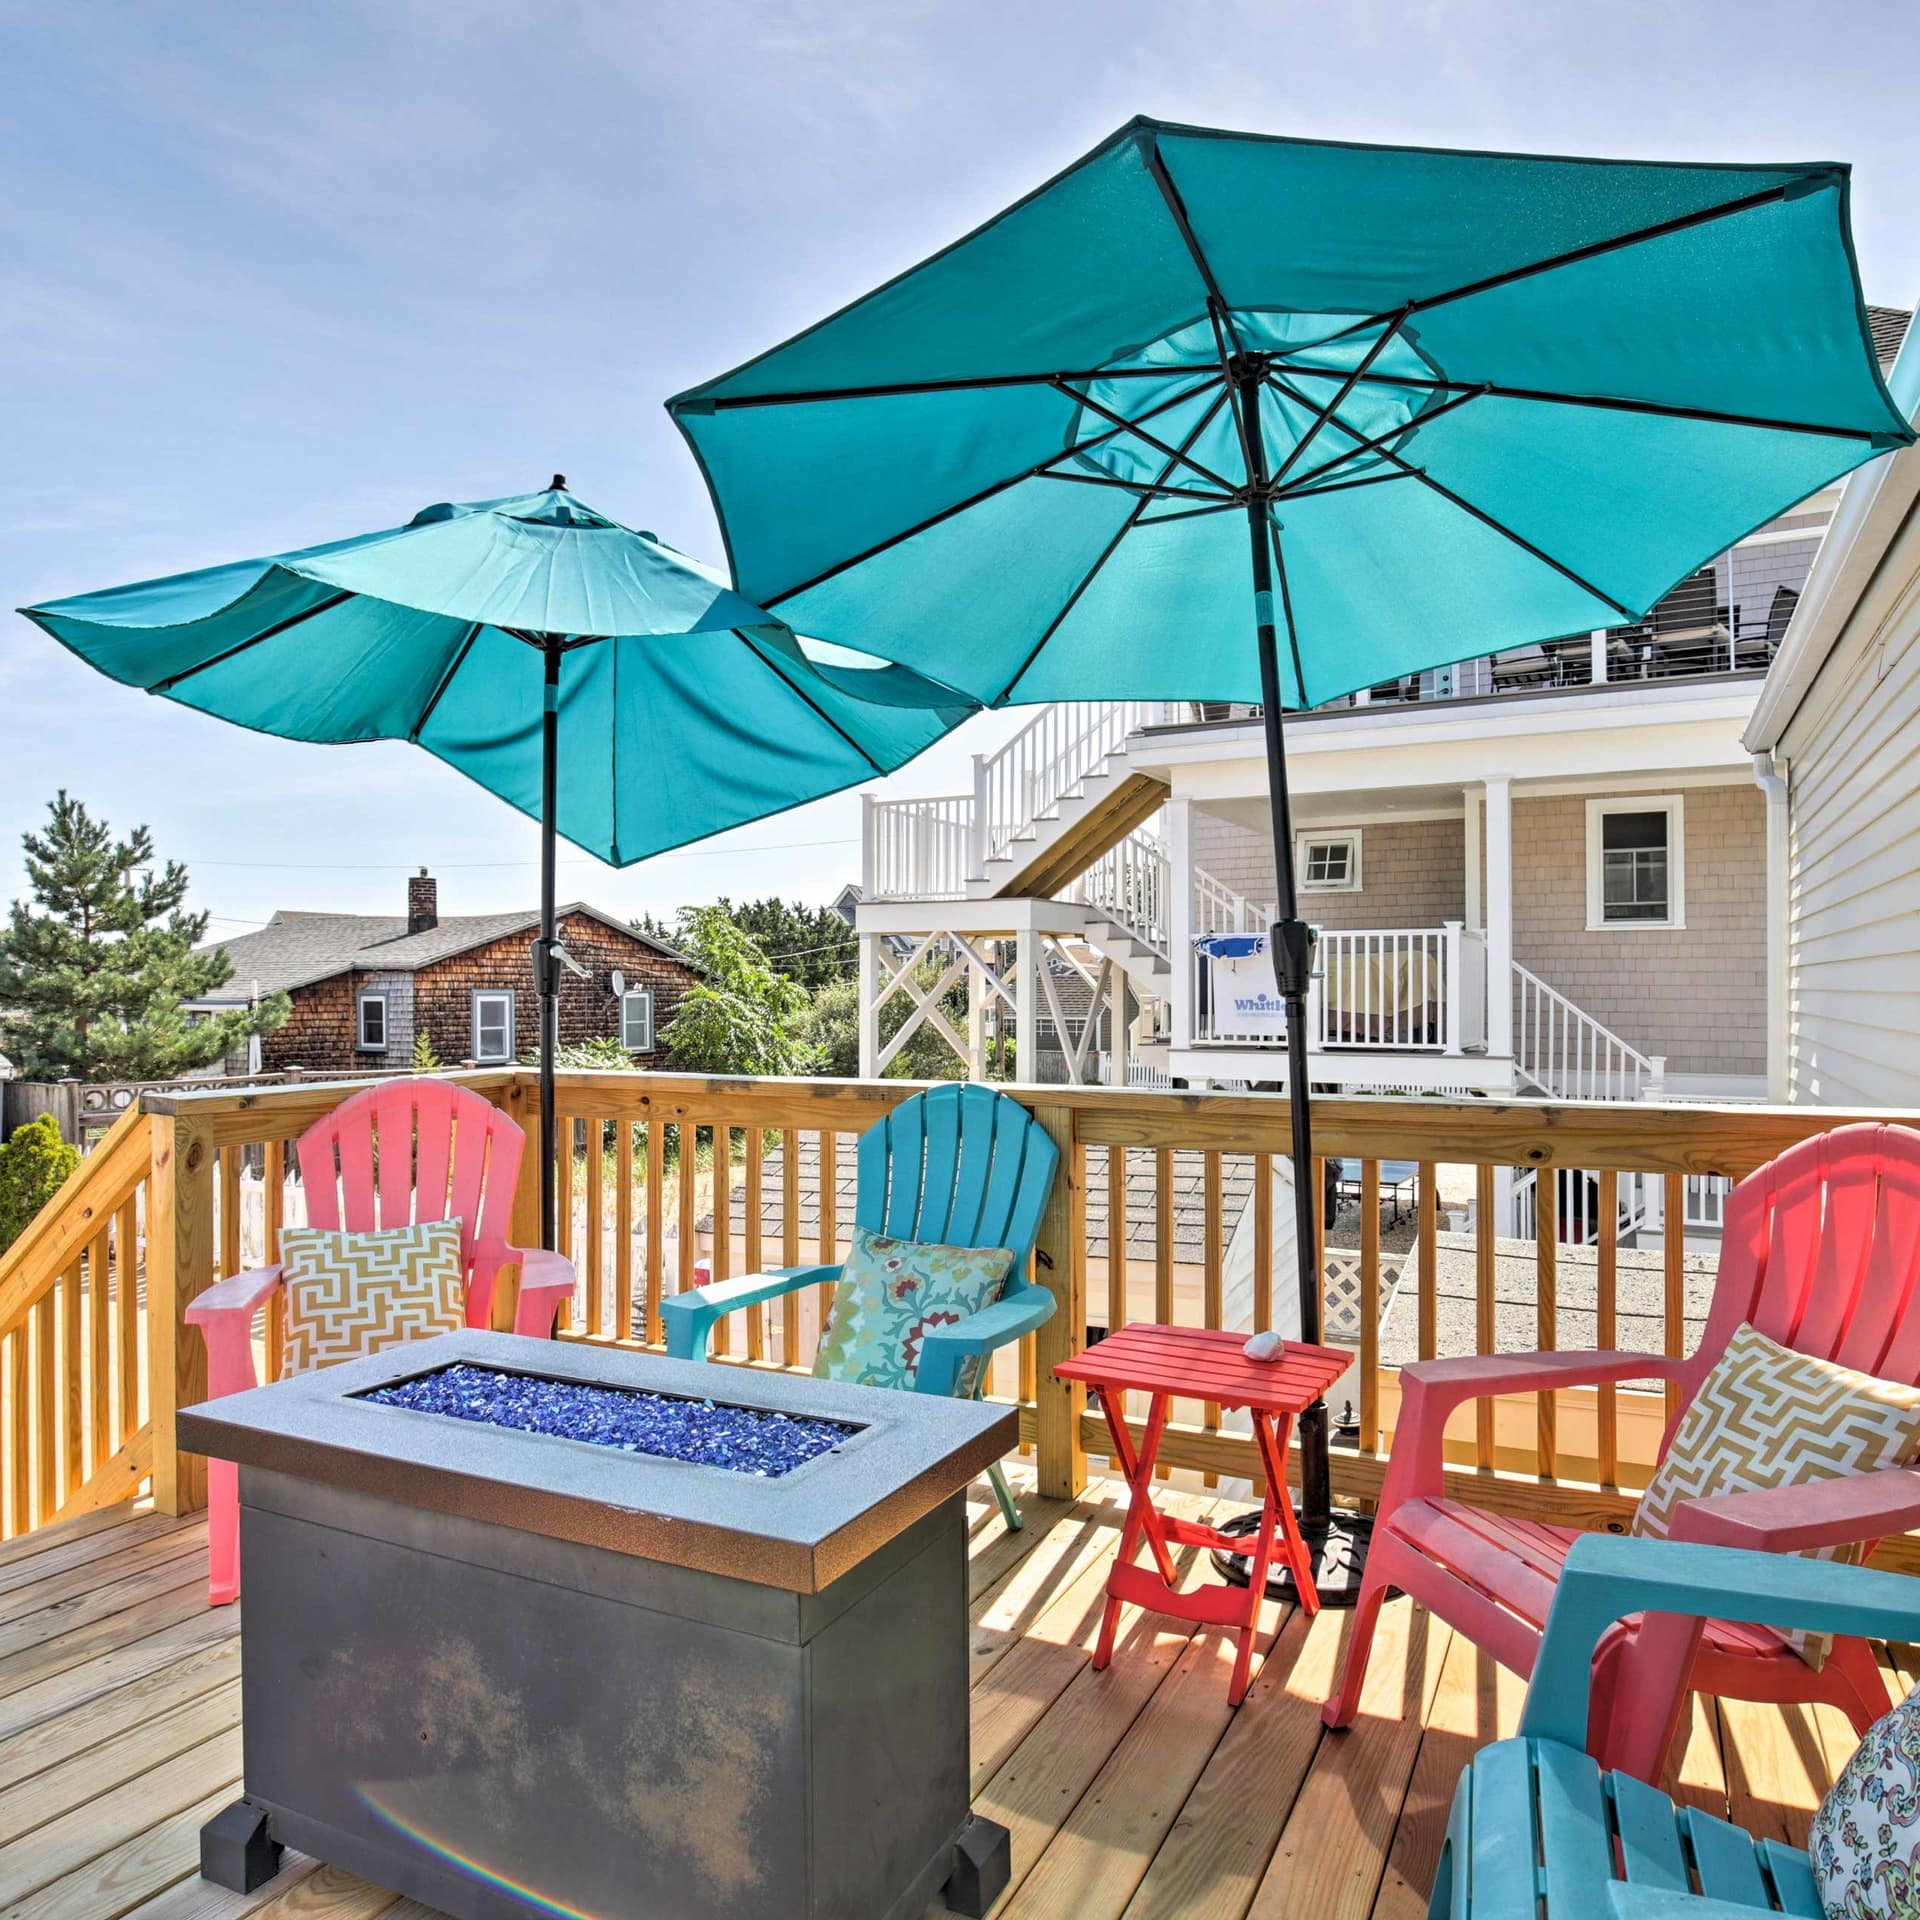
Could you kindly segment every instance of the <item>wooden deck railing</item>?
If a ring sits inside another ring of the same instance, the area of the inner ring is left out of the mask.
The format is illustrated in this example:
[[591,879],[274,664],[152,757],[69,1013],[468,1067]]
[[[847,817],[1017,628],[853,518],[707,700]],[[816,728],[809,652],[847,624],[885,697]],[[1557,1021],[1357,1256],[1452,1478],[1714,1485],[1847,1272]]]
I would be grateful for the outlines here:
[[[1316,1149],[1362,1161],[1352,1436],[1333,1453],[1336,1494],[1360,1502],[1377,1495],[1398,1409],[1396,1354],[1617,1342],[1623,1306],[1617,1199],[1623,1175],[1657,1181],[1676,1222],[1689,1175],[1742,1175],[1798,1140],[1851,1119],[1909,1117],[1746,1106],[1328,1099],[1316,1104]],[[352,1089],[329,1085],[152,1099],[94,1155],[0,1265],[1,1483],[8,1532],[123,1493],[145,1471],[163,1509],[185,1511],[204,1500],[204,1464],[174,1448],[172,1412],[205,1396],[204,1351],[180,1315],[195,1296],[246,1256],[258,1182],[269,1246],[291,1197],[286,1145]],[[1290,1263],[1274,1258],[1275,1178],[1289,1147],[1286,1103],[1276,1097],[1024,1086],[1014,1090],[1061,1146],[1063,1172],[1037,1244],[1036,1279],[1056,1291],[1062,1311],[1016,1355],[1005,1355],[989,1390],[1016,1402],[1045,1493],[1077,1492],[1106,1433],[1051,1368],[1104,1326],[1139,1318],[1246,1327],[1266,1323],[1293,1283]],[[915,1087],[905,1082],[760,1081],[651,1074],[560,1073],[562,1243],[582,1277],[563,1339],[657,1346],[663,1295],[693,1285],[702,1262],[714,1278],[838,1255],[850,1224],[854,1139]],[[1622,1526],[1653,1458],[1665,1409],[1661,1394],[1623,1387],[1575,1390],[1464,1410],[1449,1438],[1456,1491],[1503,1510],[1587,1526]],[[1558,1240],[1556,1180],[1538,1182],[1539,1237],[1531,1250],[1496,1238],[1495,1173],[1501,1168],[1598,1171],[1600,1240],[1577,1255]],[[719,1331],[715,1356],[730,1365],[808,1367],[823,1305],[817,1294],[735,1314]],[[1257,1475],[1252,1440],[1216,1407],[1179,1406],[1160,1454],[1167,1467],[1250,1481]],[[1383,1341],[1379,1165],[1388,1159],[1418,1163],[1415,1240],[1392,1310],[1400,1338]],[[1657,1253],[1657,1349],[1680,1353],[1688,1340],[1688,1264],[1677,1233]],[[507,1068],[458,1076],[537,1133],[535,1076]],[[1477,1201],[1471,1237],[1441,1233],[1441,1171]],[[533,1240],[538,1172],[529,1153],[516,1202],[516,1237]],[[1562,1339],[1562,1284],[1577,1258],[1591,1297],[1564,1303],[1579,1319]],[[144,1232],[144,1313],[121,1278]],[[1236,1237],[1224,1196],[1251,1181],[1245,1219]],[[1515,1260],[1532,1268],[1516,1297]],[[1459,1279],[1442,1288],[1442,1253]]]

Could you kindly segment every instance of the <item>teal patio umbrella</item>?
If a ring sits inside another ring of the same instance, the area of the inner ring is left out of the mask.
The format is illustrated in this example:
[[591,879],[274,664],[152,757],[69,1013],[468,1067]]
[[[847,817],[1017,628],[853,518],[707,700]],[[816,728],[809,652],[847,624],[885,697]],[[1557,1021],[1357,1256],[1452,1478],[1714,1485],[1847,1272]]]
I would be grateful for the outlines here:
[[618,867],[895,770],[973,710],[972,703],[910,671],[838,647],[814,645],[730,587],[720,574],[586,507],[557,475],[546,491],[504,500],[429,506],[400,528],[21,609],[56,639],[110,677],[261,732],[310,742],[412,741],[541,823],[541,929],[533,950],[540,1001],[542,1245],[555,1245],[553,1065],[559,968],[583,972],[555,938],[556,836]]
[[[1301,1329],[1317,1338],[1305,1021],[1312,939],[1298,915],[1281,716],[1406,673],[1539,640],[1632,621],[1710,556],[1852,466],[1912,438],[1878,376],[1853,261],[1844,166],[1662,164],[1347,145],[1231,134],[1140,119],[962,240],[775,349],[668,403],[706,472],[739,589],[802,627],[914,667],[991,705],[1100,697],[1259,701],[1264,708],[1279,913],[1271,943],[1287,1017]],[[1324,1405],[1302,1421],[1303,1501],[1310,1539],[1330,1526]]]

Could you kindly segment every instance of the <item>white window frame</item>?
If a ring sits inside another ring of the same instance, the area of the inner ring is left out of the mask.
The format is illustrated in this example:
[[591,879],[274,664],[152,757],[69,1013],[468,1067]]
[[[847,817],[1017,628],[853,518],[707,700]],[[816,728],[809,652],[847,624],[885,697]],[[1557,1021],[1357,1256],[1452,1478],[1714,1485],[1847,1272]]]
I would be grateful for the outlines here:
[[[1684,849],[1684,797],[1678,793],[1588,797],[1586,804],[1586,890],[1588,931],[1612,933],[1685,930]],[[1663,812],[1667,815],[1669,911],[1662,919],[1606,919],[1604,908],[1603,821],[1611,814]]]
[[[356,996],[355,1011],[355,1052],[360,1053],[385,1054],[389,1049],[391,1033],[390,1014],[390,997],[387,991],[379,989],[361,990]],[[365,1010],[370,1004],[377,1004],[380,1009],[381,1038],[377,1044],[369,1041],[366,1036]]]
[[[515,997],[512,989],[473,989],[471,995],[471,1056],[476,1064],[487,1065],[510,1064],[514,1059]],[[482,1051],[480,1010],[483,1002],[504,1002],[506,1010],[504,1027],[505,1035],[505,1052],[498,1054],[487,1054]]]
[[[1362,832],[1358,827],[1333,830],[1300,831],[1296,837],[1296,857],[1297,887],[1299,891],[1313,893],[1358,892],[1363,890],[1362,865]],[[1340,882],[1310,881],[1306,878],[1311,847],[1345,842],[1349,850],[1348,878]]]
[[[620,1043],[628,1052],[636,1054],[650,1053],[655,1050],[652,988],[631,986],[619,999]],[[640,1002],[645,1008],[645,1045],[635,1045],[630,1041],[628,1024],[630,1003]]]

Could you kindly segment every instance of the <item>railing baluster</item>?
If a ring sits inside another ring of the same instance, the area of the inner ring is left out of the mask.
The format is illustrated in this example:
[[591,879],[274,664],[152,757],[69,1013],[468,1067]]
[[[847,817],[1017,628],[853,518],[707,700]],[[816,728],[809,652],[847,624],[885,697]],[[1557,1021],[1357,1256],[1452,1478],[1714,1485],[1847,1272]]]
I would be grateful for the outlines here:
[[[745,1271],[749,1276],[763,1272],[763,1128],[751,1123],[744,1130],[744,1249]],[[748,1310],[746,1328],[747,1354],[750,1361],[761,1362],[766,1358],[766,1308],[762,1303]]]
[[1107,1148],[1108,1198],[1108,1280],[1107,1323],[1109,1332],[1117,1331],[1128,1322],[1128,1240],[1127,1147],[1115,1143]]
[[37,1300],[31,1312],[34,1340],[35,1408],[34,1480],[37,1524],[46,1524],[56,1509],[56,1449],[55,1354],[56,1337],[55,1296],[51,1289]]
[[[800,1146],[798,1130],[787,1128],[782,1137],[782,1264],[790,1269],[800,1264],[800,1193],[799,1170]],[[799,1296],[789,1289],[781,1298],[782,1366],[792,1369],[799,1365]]]
[[[1155,1227],[1154,1322],[1169,1325],[1174,1320],[1173,1267],[1174,1238],[1173,1151],[1169,1146],[1155,1149]],[[1157,1477],[1166,1478],[1171,1469],[1163,1464],[1157,1470]]]
[[[123,1202],[117,1213],[114,1234],[114,1272],[118,1326],[117,1359],[119,1397],[116,1442],[122,1445],[138,1426],[141,1376],[140,1339],[138,1189]],[[270,1333],[270,1357],[278,1351]],[[277,1249],[269,1254],[269,1260],[277,1258]]]
[[1254,1194],[1253,1303],[1254,1328],[1260,1331],[1271,1330],[1273,1318],[1273,1157],[1269,1152],[1258,1152],[1253,1157]]
[[[836,1132],[829,1126],[820,1133],[819,1259],[823,1265],[837,1265],[839,1260],[838,1197],[837,1174],[838,1145]],[[831,1309],[833,1284],[824,1281],[816,1290],[818,1325],[816,1336],[824,1332]]]
[[585,1192],[585,1327],[589,1338],[602,1338],[605,1328],[603,1252],[603,1209],[604,1205],[603,1158],[603,1121],[591,1115],[586,1121]]
[[[711,1130],[712,1179],[711,1184],[712,1251],[710,1261],[710,1278],[715,1285],[731,1279],[732,1201],[731,1145],[731,1124],[717,1119]],[[714,1326],[711,1351],[724,1357],[731,1352],[731,1315],[722,1315]]]
[[644,1277],[645,1299],[645,1341],[656,1347],[665,1342],[661,1309],[664,1290],[664,1241],[666,1225],[664,1195],[665,1125],[651,1118],[646,1123],[645,1254]]
[[[1475,1246],[1475,1295],[1476,1351],[1482,1355],[1496,1352],[1496,1239],[1494,1167],[1490,1164],[1476,1165]],[[1482,1473],[1493,1469],[1495,1448],[1494,1401],[1484,1397],[1476,1399],[1476,1465]]]
[[697,1198],[697,1164],[698,1124],[684,1116],[676,1125],[677,1158],[678,1162],[676,1292],[690,1291],[695,1285]]
[[[1669,1171],[1664,1177],[1663,1200],[1663,1266],[1664,1288],[1663,1319],[1665,1352],[1670,1357],[1682,1357],[1685,1352],[1685,1309],[1684,1174]],[[1666,1418],[1670,1424],[1679,1411],[1681,1391],[1678,1381],[1668,1381],[1665,1386]]]
[[1419,1162],[1417,1178],[1417,1326],[1418,1357],[1423,1360],[1437,1357],[1437,1290],[1438,1170],[1434,1162]]
[[[270,1266],[278,1263],[281,1231],[285,1223],[285,1158],[288,1144],[276,1137],[263,1145],[263,1263]],[[276,1288],[267,1301],[264,1323],[265,1377],[270,1382],[280,1379],[283,1370],[285,1327],[285,1288]],[[130,1234],[122,1241],[123,1246],[131,1246]]]
[[[563,1111],[556,1113],[556,1234],[557,1250],[570,1261],[575,1261],[576,1243],[574,1216],[574,1120]],[[564,1332],[574,1324],[574,1305],[571,1297],[561,1303],[556,1320],[557,1329]]]
[[1380,1207],[1380,1169],[1378,1159],[1368,1158],[1362,1161],[1360,1241],[1359,1447],[1365,1455],[1378,1451],[1379,1381]]
[[104,1215],[86,1254],[88,1345],[89,1472],[96,1471],[112,1453],[111,1334],[112,1323],[109,1284],[109,1218]]
[[632,1254],[635,1122],[623,1112],[617,1123],[615,1158],[614,1337],[623,1343],[634,1339],[633,1266]]
[[23,1319],[5,1341],[5,1376],[7,1384],[6,1467],[9,1536],[26,1532],[31,1524],[30,1469],[31,1443],[29,1416],[30,1411],[29,1324]]
[[[1559,1226],[1560,1168],[1542,1164],[1536,1175],[1537,1224],[1536,1229],[1536,1346],[1543,1351],[1557,1350],[1557,1257]],[[1536,1471],[1540,1477],[1550,1479],[1557,1475],[1557,1398],[1551,1390],[1536,1395],[1537,1424]]]
[[[1203,1155],[1203,1323],[1209,1330],[1219,1330],[1223,1323],[1224,1303],[1223,1294],[1224,1184],[1221,1152],[1209,1148]],[[1203,1403],[1203,1425],[1208,1432],[1218,1432],[1222,1412],[1218,1401],[1208,1400]],[[1202,1478],[1207,1487],[1217,1486],[1217,1475],[1210,1472]]]
[[[1619,1172],[1609,1168],[1600,1172],[1596,1299],[1596,1347],[1605,1352],[1616,1346],[1617,1259],[1619,1226]],[[1610,1381],[1598,1387],[1597,1418],[1598,1471],[1601,1486],[1611,1491],[1618,1486],[1618,1430],[1617,1387]]]
[[78,1490],[84,1479],[84,1442],[85,1410],[83,1400],[85,1376],[81,1365],[83,1336],[81,1263],[78,1258],[62,1272],[58,1284],[61,1352],[60,1356],[62,1400],[60,1497],[63,1502]]

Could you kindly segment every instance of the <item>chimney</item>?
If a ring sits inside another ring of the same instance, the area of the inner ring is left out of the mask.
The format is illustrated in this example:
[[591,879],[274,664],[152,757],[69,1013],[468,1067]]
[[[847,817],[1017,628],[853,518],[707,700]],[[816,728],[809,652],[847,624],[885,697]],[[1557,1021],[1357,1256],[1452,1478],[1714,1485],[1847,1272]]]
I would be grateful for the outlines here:
[[407,896],[407,931],[411,936],[437,927],[437,882],[423,866],[416,876],[409,877]]

